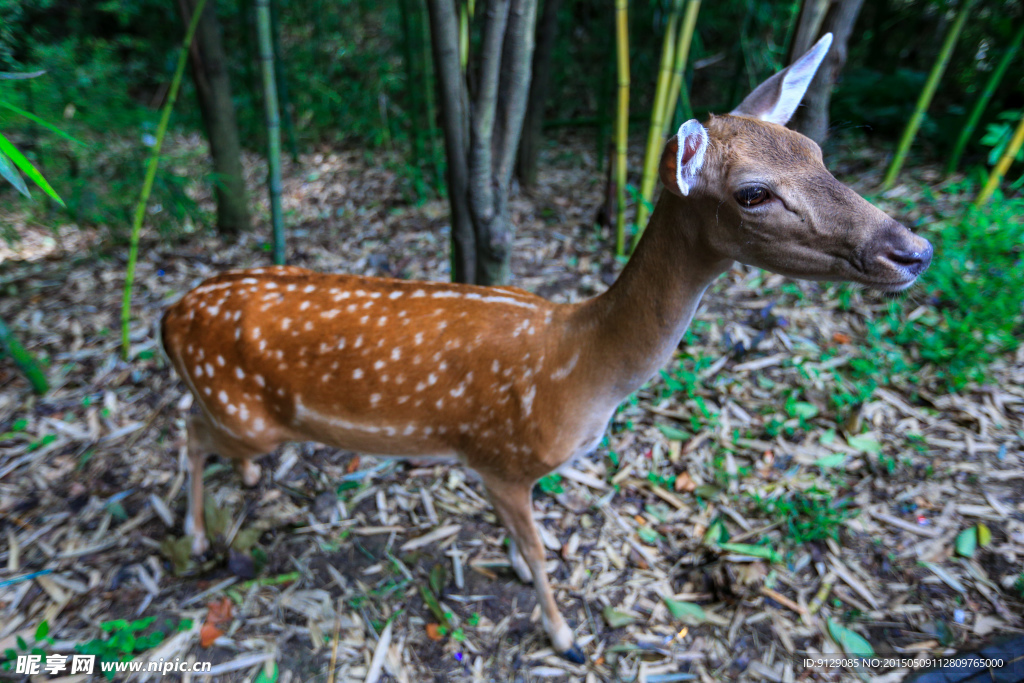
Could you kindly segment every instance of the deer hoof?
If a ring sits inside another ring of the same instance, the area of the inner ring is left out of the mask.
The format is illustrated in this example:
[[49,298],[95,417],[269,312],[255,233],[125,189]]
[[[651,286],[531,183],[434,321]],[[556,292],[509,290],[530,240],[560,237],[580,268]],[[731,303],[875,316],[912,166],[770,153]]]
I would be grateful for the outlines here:
[[577,644],[573,643],[569,649],[559,654],[562,658],[572,663],[581,665],[586,663],[586,657],[583,652]]
[[254,487],[259,483],[262,471],[260,465],[247,460],[238,465],[238,469],[245,487]]
[[200,533],[192,536],[192,543],[191,554],[196,557],[203,556],[209,548],[209,543],[204,533]]

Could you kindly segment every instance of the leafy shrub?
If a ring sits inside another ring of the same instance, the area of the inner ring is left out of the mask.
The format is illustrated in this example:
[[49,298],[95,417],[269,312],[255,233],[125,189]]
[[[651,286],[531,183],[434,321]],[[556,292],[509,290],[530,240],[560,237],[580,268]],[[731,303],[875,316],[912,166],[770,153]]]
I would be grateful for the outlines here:
[[[922,283],[928,293],[929,312],[908,322],[896,305],[890,310],[889,321],[897,345],[917,347],[921,365],[931,365],[952,391],[960,389],[969,381],[985,381],[986,366],[1001,355],[1014,352],[1018,348],[1024,327],[1020,283],[1024,281],[1024,198],[996,200],[982,208],[970,207],[958,217],[938,222],[928,233],[935,248],[934,260]],[[909,306],[918,305],[911,298]]]

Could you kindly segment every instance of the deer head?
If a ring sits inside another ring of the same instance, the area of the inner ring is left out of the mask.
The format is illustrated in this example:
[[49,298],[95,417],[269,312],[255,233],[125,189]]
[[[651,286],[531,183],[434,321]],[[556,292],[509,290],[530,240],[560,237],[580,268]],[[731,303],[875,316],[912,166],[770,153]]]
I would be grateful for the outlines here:
[[702,212],[700,224],[715,227],[702,231],[702,247],[711,254],[793,277],[815,280],[848,280],[891,292],[908,288],[930,263],[933,249],[927,240],[916,235],[834,178],[824,166],[820,147],[807,137],[784,127],[793,114],[832,42],[829,33],[798,61],[761,84],[728,116],[712,116],[705,127],[693,119],[683,124],[664,152],[660,174],[667,191],[678,198],[687,197],[688,208]]

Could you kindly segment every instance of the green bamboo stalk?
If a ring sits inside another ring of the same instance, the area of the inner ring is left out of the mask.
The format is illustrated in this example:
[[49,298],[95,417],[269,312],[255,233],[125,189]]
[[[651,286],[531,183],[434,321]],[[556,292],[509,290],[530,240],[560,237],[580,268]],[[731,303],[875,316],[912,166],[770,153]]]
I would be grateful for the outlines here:
[[469,53],[469,26],[471,15],[471,10],[466,1],[459,4],[459,41],[460,63],[463,74],[465,74],[468,65]]
[[439,196],[444,190],[444,170],[437,126],[437,118],[435,96],[435,88],[431,47],[430,25],[422,1],[418,0],[417,6],[420,17],[423,74],[423,86],[425,93],[428,138],[432,165],[434,172],[434,189]]
[[275,79],[280,101],[280,109],[282,113],[282,121],[290,155],[293,162],[298,163],[299,155],[291,109],[286,65],[281,55],[282,53],[279,36],[280,28],[280,20],[276,0],[271,0],[270,7],[271,11],[272,45],[275,63]]
[[684,106],[684,114],[689,118],[692,113],[689,101],[688,91],[685,81],[685,75],[697,18],[702,0],[689,0],[678,36],[678,44],[675,51],[675,62],[673,70],[672,79],[668,93],[669,98],[665,106],[664,128],[661,133],[663,138],[672,126],[677,98],[682,97]]
[[904,131],[891,164],[888,169],[882,184],[882,190],[888,190],[893,186],[921,124],[928,107],[936,91],[949,62],[956,42],[963,27],[972,4],[972,0],[964,0],[952,26],[948,31],[933,68],[916,104],[914,112]]
[[20,343],[4,322],[0,319],[0,356],[8,355],[27,378],[36,393],[42,395],[48,391],[49,387],[45,374],[33,357]]
[[275,264],[281,265],[285,264],[285,243],[281,199],[281,140],[280,121],[274,67],[270,20],[269,0],[255,0],[257,19],[259,51],[263,77],[265,110],[268,138],[268,179],[273,237],[273,259]]
[[1004,76],[1009,66],[1024,40],[1024,24],[1022,24],[1006,49],[1002,58],[988,80],[982,92],[970,114],[963,128],[948,162],[946,170],[947,175],[955,172],[967,145],[991,98]]
[[998,161],[992,170],[985,185],[975,200],[975,205],[980,207],[988,201],[1002,180],[1024,143],[1024,111],[1009,143]]
[[142,189],[134,213],[121,311],[121,350],[123,358],[127,360],[130,352],[129,326],[130,322],[132,293],[141,229],[147,203],[152,190],[159,161],[160,152],[168,126],[170,115],[178,94],[190,46],[205,5],[207,0],[198,0],[184,37],[172,81],[156,132],[155,141],[148,161]]
[[626,212],[626,191],[630,77],[629,68],[628,7],[628,0],[615,0],[616,46],[618,81],[616,133],[616,179],[617,201],[616,234],[616,256],[625,256]]
[[648,206],[652,199],[663,138],[664,120],[672,75],[677,30],[683,7],[683,0],[674,0],[666,25],[661,54],[655,94],[652,110],[640,187],[640,196],[636,210],[636,231],[633,245],[634,249],[645,226],[649,211]]
[[406,95],[405,104],[408,112],[409,132],[412,139],[412,166],[419,167],[424,151],[422,127],[418,124],[422,110],[419,101],[419,90],[423,85],[417,78],[417,69],[413,57],[413,32],[410,0],[399,0],[400,21],[402,32],[402,50],[406,80],[405,87]]

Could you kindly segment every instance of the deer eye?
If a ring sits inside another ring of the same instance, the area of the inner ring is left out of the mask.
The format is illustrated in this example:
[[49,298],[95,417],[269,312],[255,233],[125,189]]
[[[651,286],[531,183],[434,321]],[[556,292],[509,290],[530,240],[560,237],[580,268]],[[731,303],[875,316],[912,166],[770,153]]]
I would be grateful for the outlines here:
[[751,207],[759,205],[763,203],[769,199],[770,193],[764,187],[756,186],[741,188],[733,195],[740,205],[744,207]]

